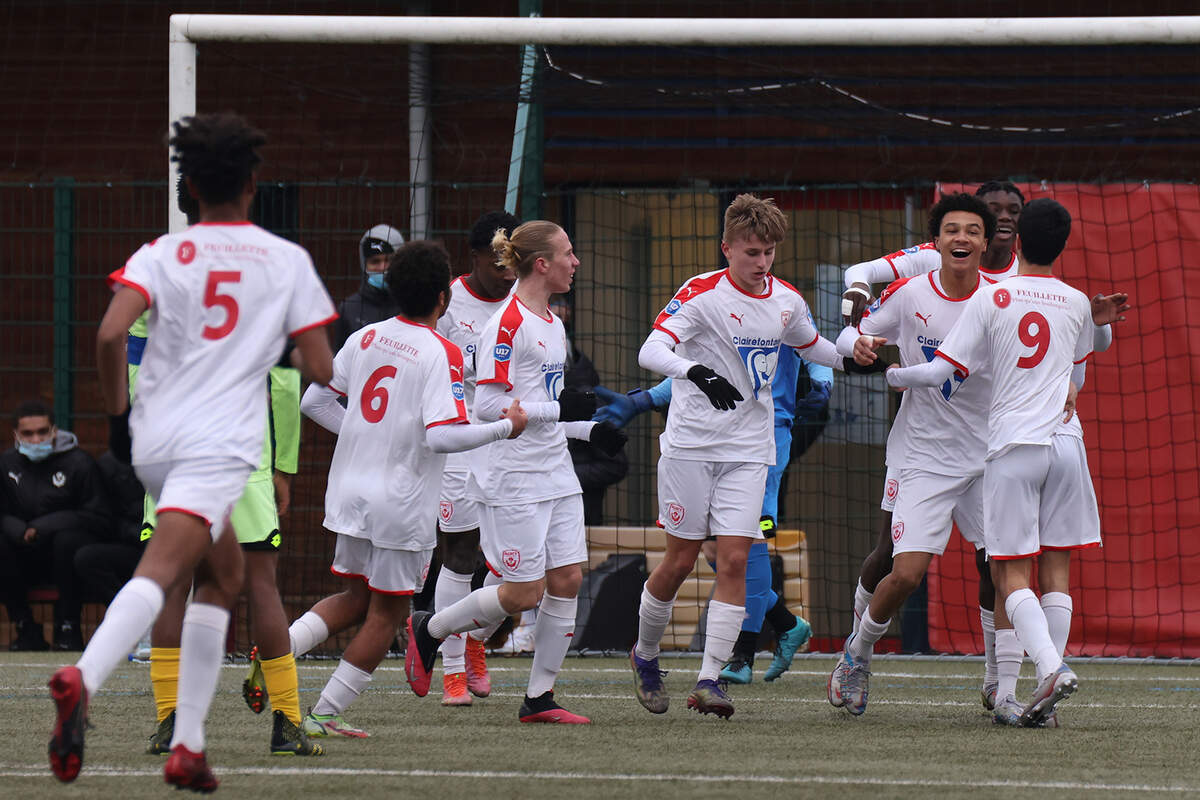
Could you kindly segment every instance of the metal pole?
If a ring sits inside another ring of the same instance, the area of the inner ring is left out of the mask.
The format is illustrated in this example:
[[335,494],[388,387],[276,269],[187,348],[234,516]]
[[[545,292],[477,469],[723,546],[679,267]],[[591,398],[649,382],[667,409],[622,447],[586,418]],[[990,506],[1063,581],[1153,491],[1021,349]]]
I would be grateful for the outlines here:
[[57,178],[54,182],[53,287],[53,405],[56,424],[64,429],[72,429],[73,387],[72,377],[73,359],[73,285],[75,210],[75,188],[73,178]]
[[[169,63],[168,131],[171,123],[181,118],[196,114],[196,45],[181,32],[180,15],[172,15],[170,24]],[[186,216],[177,207],[175,189],[179,174],[176,166],[170,162],[168,153],[168,169],[167,216],[169,232],[177,232],[187,228]]]

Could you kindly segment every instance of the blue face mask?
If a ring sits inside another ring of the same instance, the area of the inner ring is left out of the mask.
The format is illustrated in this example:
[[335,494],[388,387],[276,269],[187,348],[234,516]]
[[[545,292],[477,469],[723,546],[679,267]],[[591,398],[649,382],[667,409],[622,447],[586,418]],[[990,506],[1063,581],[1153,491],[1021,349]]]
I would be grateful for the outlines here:
[[385,273],[367,273],[367,283],[376,288],[383,289],[385,286]]
[[39,443],[28,443],[20,441],[17,442],[17,448],[19,452],[30,460],[36,462],[44,461],[53,452],[53,441],[47,440]]

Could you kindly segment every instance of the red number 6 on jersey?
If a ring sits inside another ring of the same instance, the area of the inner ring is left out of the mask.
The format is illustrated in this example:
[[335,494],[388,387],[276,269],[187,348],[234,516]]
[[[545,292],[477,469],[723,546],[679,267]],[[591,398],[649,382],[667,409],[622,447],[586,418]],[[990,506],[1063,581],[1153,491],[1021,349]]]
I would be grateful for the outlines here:
[[1030,369],[1041,363],[1046,354],[1050,344],[1050,328],[1046,319],[1040,312],[1032,311],[1024,315],[1018,324],[1018,336],[1024,345],[1035,348],[1033,353],[1019,358],[1017,364],[1019,368]]
[[369,423],[379,423],[385,415],[389,400],[387,389],[378,385],[384,378],[395,378],[398,369],[394,366],[382,366],[375,370],[369,377],[364,386],[360,400],[360,407],[363,418]]
[[240,283],[241,273],[236,271],[210,271],[208,275],[204,297],[204,304],[206,308],[219,307],[225,311],[225,321],[220,325],[215,327],[206,325],[202,332],[203,338],[211,340],[218,340],[228,335],[235,328],[239,315],[239,309],[235,298],[231,295],[218,293],[219,283]]

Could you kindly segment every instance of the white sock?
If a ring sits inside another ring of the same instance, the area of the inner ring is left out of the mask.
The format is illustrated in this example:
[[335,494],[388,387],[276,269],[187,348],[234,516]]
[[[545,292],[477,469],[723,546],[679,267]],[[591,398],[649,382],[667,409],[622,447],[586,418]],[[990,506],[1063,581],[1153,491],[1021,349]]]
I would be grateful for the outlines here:
[[984,682],[985,686],[996,681],[997,677],[996,632],[994,621],[994,611],[986,609],[980,606],[980,617],[983,633],[985,656],[985,667]]
[[289,635],[293,656],[298,657],[303,655],[329,637],[328,624],[317,614],[311,610],[306,612],[289,626]]
[[1063,662],[1050,636],[1045,615],[1037,598],[1030,588],[1024,588],[1013,592],[1006,598],[1006,609],[1009,617],[1025,650],[1035,662],[1039,682],[1045,675],[1056,670]]
[[1043,595],[1040,602],[1047,621],[1049,633],[1060,657],[1064,655],[1070,629],[1073,610],[1073,603],[1070,594],[1058,592],[1051,592]]
[[219,680],[230,613],[220,606],[192,601],[186,609],[182,626],[176,719],[171,748],[181,744],[194,753],[202,753],[205,748],[204,724]]
[[1016,697],[1016,687],[1022,662],[1024,651],[1014,628],[1003,628],[995,631],[995,656],[997,664],[997,676],[998,684],[996,702],[998,703],[1010,696]]
[[644,585],[641,597],[638,615],[639,616],[638,639],[635,649],[636,656],[644,660],[657,658],[660,651],[660,643],[670,621],[675,597],[665,601],[660,600],[651,594],[648,587]]
[[[485,627],[475,629],[468,634],[472,638],[480,642],[484,642],[492,636],[503,621],[503,617]],[[493,573],[489,570],[484,578],[483,587],[498,586],[503,582],[501,578]]]
[[853,637],[847,651],[852,659],[857,663],[869,666],[873,653],[873,646],[887,631],[890,621],[878,622],[873,619],[868,608],[863,613],[858,631]]
[[365,691],[372,679],[372,674],[365,671],[342,659],[322,690],[319,700],[312,709],[313,715],[340,715],[349,704]]
[[728,604],[715,600],[709,602],[705,635],[705,641],[702,665],[697,680],[717,680],[721,669],[729,660],[740,631],[745,612],[745,607]]
[[555,680],[572,641],[577,609],[577,598],[560,598],[547,593],[543,594],[534,625],[534,656],[526,695],[530,698],[535,698],[554,688]]
[[116,665],[124,660],[149,626],[154,622],[163,606],[164,594],[158,583],[146,577],[134,577],[120,590],[109,605],[102,622],[91,638],[76,665],[81,670],[83,681],[89,696],[93,696],[106,680]]
[[501,604],[498,595],[498,586],[485,586],[472,592],[465,597],[444,610],[438,612],[429,620],[428,631],[434,638],[443,639],[452,633],[457,633],[485,627],[502,621],[508,614]]
[[866,612],[873,597],[873,592],[870,592],[865,589],[860,579],[855,590],[854,603],[854,615],[852,633],[857,633],[859,629],[862,617]]
[[[456,573],[443,566],[439,573],[435,587],[434,601],[436,611],[448,608],[471,593],[471,575]],[[445,638],[441,646],[443,674],[465,673],[465,653],[466,643],[461,633],[455,633]]]

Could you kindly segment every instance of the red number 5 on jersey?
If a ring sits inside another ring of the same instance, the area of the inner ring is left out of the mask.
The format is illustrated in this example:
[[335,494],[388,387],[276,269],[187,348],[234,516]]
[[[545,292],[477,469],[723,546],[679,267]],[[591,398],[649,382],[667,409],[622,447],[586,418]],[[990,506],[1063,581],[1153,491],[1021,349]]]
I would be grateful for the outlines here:
[[218,340],[228,335],[235,328],[239,315],[239,309],[235,298],[227,294],[218,293],[219,283],[240,283],[241,273],[236,271],[210,271],[208,275],[204,297],[204,304],[206,308],[219,307],[225,311],[225,321],[217,327],[206,325],[202,332],[203,338],[211,340]]
[[1035,348],[1033,353],[1019,358],[1017,364],[1019,368],[1031,369],[1041,363],[1047,352],[1050,344],[1050,328],[1046,319],[1040,312],[1032,311],[1024,315],[1018,324],[1018,336],[1024,345]]
[[388,365],[379,367],[369,377],[364,386],[360,401],[360,407],[363,418],[370,423],[379,423],[385,415],[389,400],[387,389],[378,385],[384,378],[394,378],[397,373],[397,367]]

